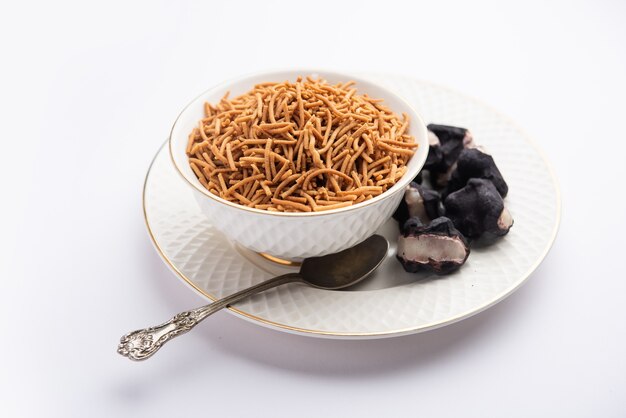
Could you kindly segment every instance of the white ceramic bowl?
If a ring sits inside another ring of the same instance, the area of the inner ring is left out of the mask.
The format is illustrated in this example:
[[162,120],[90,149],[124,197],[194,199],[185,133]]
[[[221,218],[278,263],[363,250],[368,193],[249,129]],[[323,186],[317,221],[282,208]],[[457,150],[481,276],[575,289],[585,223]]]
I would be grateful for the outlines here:
[[[409,104],[395,93],[374,83],[349,75],[325,71],[314,71],[306,70],[279,71],[253,74],[225,82],[204,92],[185,107],[173,125],[169,140],[169,151],[176,169],[195,192],[196,199],[203,212],[210,216],[215,227],[228,237],[246,248],[284,259],[297,260],[337,252],[355,245],[370,236],[391,216],[398,205],[406,187],[422,168],[428,153],[427,129],[422,119]],[[323,212],[290,213],[272,212],[243,206],[223,199],[211,193],[203,187],[191,169],[185,152],[188,135],[204,115],[203,102],[216,103],[229,90],[232,98],[250,90],[256,84],[269,81],[294,81],[299,76],[321,76],[331,84],[354,80],[359,94],[367,94],[372,97],[384,99],[384,104],[398,114],[407,113],[411,119],[408,132],[414,137],[419,146],[407,165],[408,169],[404,176],[391,188],[373,199],[351,206]]]

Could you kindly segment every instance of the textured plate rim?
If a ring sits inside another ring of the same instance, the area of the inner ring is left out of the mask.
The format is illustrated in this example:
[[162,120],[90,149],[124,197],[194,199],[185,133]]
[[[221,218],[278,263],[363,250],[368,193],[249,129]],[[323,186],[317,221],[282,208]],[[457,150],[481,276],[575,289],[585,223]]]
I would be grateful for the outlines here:
[[[430,82],[408,78],[421,84],[432,86],[460,96],[489,110],[515,128],[540,157],[547,169],[555,189],[556,207],[556,214],[554,226],[549,240],[540,256],[514,285],[507,289],[485,304],[470,309],[457,315],[441,320],[417,326],[384,331],[368,332],[356,332],[330,331],[302,328],[268,320],[231,306],[226,309],[242,318],[269,328],[308,336],[332,338],[353,338],[357,339],[382,338],[406,335],[428,331],[458,322],[477,314],[504,300],[522,286],[545,259],[553,245],[559,229],[561,218],[561,194],[559,185],[552,166],[543,151],[525,130],[507,116],[489,105],[475,98],[445,86]],[[158,155],[162,152],[168,141],[167,139],[159,148],[149,165],[144,181],[142,193],[142,204],[144,220],[149,236],[157,252],[169,268],[185,283],[202,296],[212,301],[217,301],[217,297],[208,293],[183,274],[165,254],[154,235],[148,217],[146,206],[146,192],[149,176]]]

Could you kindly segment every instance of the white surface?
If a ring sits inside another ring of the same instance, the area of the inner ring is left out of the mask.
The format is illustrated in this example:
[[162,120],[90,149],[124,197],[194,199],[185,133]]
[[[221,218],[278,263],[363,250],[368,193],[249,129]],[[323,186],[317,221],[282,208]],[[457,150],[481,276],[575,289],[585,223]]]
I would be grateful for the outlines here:
[[[625,2],[521,2],[511,7],[499,2],[419,3],[409,8],[393,1],[347,4],[336,2],[266,2],[249,5],[226,2],[196,6],[174,2],[117,3],[11,3],[0,12],[2,149],[0,156],[1,201],[0,320],[3,364],[0,374],[0,415],[13,417],[154,416],[281,416],[510,416],[620,417],[626,415],[626,325],[626,282],[623,268],[624,200],[614,196],[626,175],[624,127],[626,8]],[[365,341],[320,340],[277,333],[220,313],[143,364],[132,363],[114,353],[121,333],[169,318],[171,314],[203,301],[174,279],[153,250],[143,226],[140,193],[144,174],[153,152],[182,106],[203,89],[228,77],[253,70],[290,66],[332,66],[340,70],[393,71],[445,84],[486,101],[518,122],[540,143],[555,166],[564,196],[562,227],[554,249],[530,281],[512,297],[480,315],[437,331],[396,339]],[[320,26],[302,23],[305,14]]]
[[[266,321],[273,326],[297,332],[324,333],[328,337],[368,338],[412,333],[438,327],[472,315],[499,301],[519,287],[537,267],[553,242],[559,219],[559,197],[549,166],[522,131],[492,109],[449,89],[401,76],[366,76],[401,93],[426,120],[471,127],[476,141],[487,148],[494,157],[510,188],[504,203],[515,215],[515,225],[506,237],[486,248],[474,245],[466,265],[457,273],[438,278],[429,273],[407,274],[396,259],[397,221],[388,218],[399,203],[394,203],[382,220],[388,220],[377,232],[390,241],[389,257],[372,276],[351,291],[331,292],[295,284],[270,290],[238,303],[236,309],[254,319]],[[145,210],[152,235],[164,256],[185,279],[207,295],[222,297],[288,271],[269,266],[263,258],[248,251],[242,252],[241,245],[233,244],[217,230],[230,213],[207,216],[198,204],[210,199],[196,200],[198,194],[181,177],[172,163],[166,144],[152,164],[145,188]],[[346,218],[339,224],[326,222],[323,226],[349,235],[370,218],[381,217],[380,211],[372,211],[368,205],[365,213],[344,212]],[[282,225],[270,224],[267,219],[257,219],[256,223],[246,225],[249,234],[267,227],[266,235],[276,236],[276,240],[305,241],[298,233],[287,233]]]

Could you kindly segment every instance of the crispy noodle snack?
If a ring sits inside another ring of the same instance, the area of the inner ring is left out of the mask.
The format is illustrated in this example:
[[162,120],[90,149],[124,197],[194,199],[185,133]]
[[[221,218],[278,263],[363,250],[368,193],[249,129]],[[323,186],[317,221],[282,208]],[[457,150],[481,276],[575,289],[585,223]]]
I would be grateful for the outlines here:
[[212,193],[226,200],[250,207],[269,211],[298,212],[324,211],[352,205],[372,198],[385,192],[406,172],[406,164],[417,146],[413,137],[408,134],[409,118],[404,113],[401,119],[377,99],[358,94],[353,82],[330,85],[323,80],[308,78],[294,82],[266,83],[256,85],[251,91],[230,100],[227,93],[216,106],[205,103],[205,116],[189,136],[186,152],[192,169],[202,184]]

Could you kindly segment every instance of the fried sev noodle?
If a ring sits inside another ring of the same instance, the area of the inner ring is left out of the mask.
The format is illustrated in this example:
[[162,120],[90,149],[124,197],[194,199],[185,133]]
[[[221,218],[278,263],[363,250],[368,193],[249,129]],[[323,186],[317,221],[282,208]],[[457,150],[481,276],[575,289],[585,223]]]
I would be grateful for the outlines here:
[[217,196],[245,206],[271,211],[294,212],[324,211],[348,206],[368,200],[383,193],[395,184],[407,170],[406,164],[417,146],[413,137],[408,134],[409,116],[403,113],[401,119],[377,99],[357,94],[352,82],[329,85],[325,80],[308,78],[294,82],[266,83],[257,85],[249,92],[232,99],[226,94],[215,107],[205,102],[205,116],[189,136],[186,152],[192,169],[204,187]]

